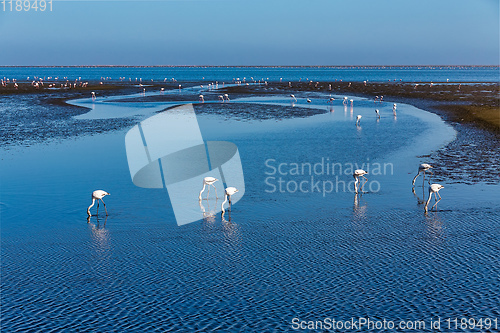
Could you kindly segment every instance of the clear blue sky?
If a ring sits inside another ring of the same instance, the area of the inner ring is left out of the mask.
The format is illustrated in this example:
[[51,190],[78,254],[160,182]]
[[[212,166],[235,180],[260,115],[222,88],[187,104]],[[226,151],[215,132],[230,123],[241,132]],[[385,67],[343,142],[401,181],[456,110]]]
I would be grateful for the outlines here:
[[428,64],[473,65],[499,65],[499,0],[420,0],[416,1],[396,0],[264,0],[210,0],[198,1],[184,0],[144,1],[53,1],[53,12],[4,12],[0,1],[0,65],[424,65]]

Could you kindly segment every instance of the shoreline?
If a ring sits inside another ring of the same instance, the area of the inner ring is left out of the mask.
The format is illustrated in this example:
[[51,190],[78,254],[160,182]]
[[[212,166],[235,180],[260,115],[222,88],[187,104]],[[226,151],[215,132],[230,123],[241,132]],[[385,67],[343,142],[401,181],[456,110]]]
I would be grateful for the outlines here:
[[[399,103],[411,104],[417,107],[439,115],[451,123],[470,124],[493,133],[500,139],[500,83],[479,83],[473,84],[449,83],[403,83],[399,82],[383,83],[367,83],[365,86],[363,82],[341,82],[291,82],[291,87],[286,83],[268,83],[267,91],[259,91],[259,93],[277,93],[281,90],[284,95],[295,92],[313,92],[350,95],[372,99],[376,96],[384,96],[384,101],[390,100]],[[240,86],[224,89],[230,93],[247,94],[260,89],[256,89],[252,86]],[[373,107],[376,108],[376,102]]]

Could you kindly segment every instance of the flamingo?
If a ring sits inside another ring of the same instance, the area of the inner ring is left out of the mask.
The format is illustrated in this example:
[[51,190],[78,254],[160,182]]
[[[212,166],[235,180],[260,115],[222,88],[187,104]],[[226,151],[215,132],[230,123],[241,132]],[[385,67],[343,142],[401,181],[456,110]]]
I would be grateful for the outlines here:
[[290,94],[292,104],[294,99],[295,102],[297,102],[297,101],[296,97],[292,94]]
[[235,194],[235,193],[239,191],[234,187],[229,187],[225,189],[225,199],[221,206],[222,213],[226,212],[225,211],[224,209],[224,205],[227,201],[229,202],[229,206],[231,209],[231,196]]
[[201,195],[204,191],[206,186],[208,185],[209,186],[207,196],[207,200],[208,198],[209,193],[210,189],[210,185],[211,186],[215,189],[216,195],[216,199],[217,197],[217,193],[215,185],[212,185],[219,180],[213,177],[205,177],[203,180],[203,187],[199,195],[199,200],[202,200]]
[[[417,175],[415,176],[412,182],[412,185],[415,186],[415,182],[419,175],[423,172],[423,180],[425,180],[425,172],[427,171],[432,174],[434,173],[430,170],[430,169],[434,168],[430,165],[426,163],[423,163],[419,165],[419,166]],[[430,178],[429,181],[430,183]]]
[[363,177],[366,181],[365,182],[360,188],[362,189],[363,185],[369,180],[363,175],[368,174],[365,170],[361,169],[357,169],[356,171],[355,169],[353,176],[355,179],[355,192],[358,193],[358,189],[357,184],[360,183],[359,177]]
[[306,103],[310,103],[313,102],[309,99],[305,100],[308,102]]
[[396,113],[397,105],[395,102],[393,105],[393,109],[392,112],[393,110],[393,115],[396,116]]
[[219,95],[218,98],[221,102],[224,102],[224,96],[223,95]]
[[[435,203],[431,208],[431,209],[437,206],[437,204],[441,199],[441,197],[439,193],[438,193],[440,189],[444,188],[445,187],[439,184],[431,184],[429,187],[429,197],[427,201],[424,209],[426,213],[428,210],[428,205],[432,197],[433,192],[435,197],[436,202]],[[439,201],[437,198],[439,195]]]
[[353,106],[353,99],[350,99],[350,105]]
[[360,125],[360,121],[362,117],[361,115],[357,115],[356,120],[356,124],[357,126]]
[[330,97],[329,101],[326,103],[333,103],[334,100],[336,100],[332,97]]
[[230,101],[228,94],[224,94],[224,99],[225,97],[226,101]]
[[380,114],[378,109],[376,109],[375,112],[379,119],[380,119]]
[[96,96],[95,92],[91,92],[92,100],[95,100],[96,98]]
[[199,101],[203,103],[204,103],[204,96],[203,95],[199,95]]
[[346,105],[347,105],[348,102],[347,97],[344,97],[343,100],[343,104]]
[[93,206],[96,200],[97,200],[97,215],[98,213],[99,203],[99,199],[103,204],[106,212],[106,216],[108,215],[107,211],[106,206],[102,198],[107,195],[111,195],[107,192],[102,190],[95,190],[92,194],[92,203],[89,207],[88,206],[87,213],[90,218],[91,215],[90,210]]

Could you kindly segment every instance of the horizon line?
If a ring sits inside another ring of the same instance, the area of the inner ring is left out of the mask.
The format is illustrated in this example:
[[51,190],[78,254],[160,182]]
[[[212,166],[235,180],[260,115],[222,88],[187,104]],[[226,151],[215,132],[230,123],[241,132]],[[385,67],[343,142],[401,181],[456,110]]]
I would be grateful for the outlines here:
[[412,68],[425,67],[500,67],[500,65],[446,65],[440,64],[442,65],[0,65],[0,68],[370,68],[399,67],[397,68],[406,67]]

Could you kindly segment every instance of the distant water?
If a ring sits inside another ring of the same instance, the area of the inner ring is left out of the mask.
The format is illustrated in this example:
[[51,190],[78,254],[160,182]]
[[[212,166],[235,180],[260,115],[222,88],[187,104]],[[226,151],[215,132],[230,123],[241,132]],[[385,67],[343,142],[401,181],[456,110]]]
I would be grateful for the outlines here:
[[128,81],[130,77],[133,81],[141,78],[145,81],[162,81],[174,78],[179,81],[211,81],[230,82],[238,78],[250,81],[252,77],[256,80],[266,80],[270,82],[289,81],[309,80],[318,81],[327,81],[338,80],[360,82],[367,80],[373,82],[399,81],[408,82],[446,82],[447,78],[451,82],[500,82],[500,76],[499,67],[463,67],[458,67],[157,67],[149,68],[127,67],[111,67],[97,68],[93,67],[71,68],[52,67],[48,68],[12,67],[0,67],[0,77],[16,78],[18,80],[24,80],[28,77],[58,77],[61,82],[66,77],[71,81],[80,77],[84,80],[97,81],[107,77],[114,81],[119,81],[121,77]]
[[[246,184],[245,196],[234,206],[230,215],[210,214],[211,208],[222,203],[213,197],[203,202],[207,215],[199,208],[196,192],[192,203],[199,211],[200,220],[178,228],[166,190],[136,188],[130,178],[124,144],[127,123],[108,132],[103,129],[126,119],[134,124],[169,105],[160,103],[120,103],[112,98],[83,99],[73,103],[93,108],[86,116],[69,122],[61,112],[59,125],[37,129],[50,134],[54,131],[66,133],[59,141],[33,142],[27,148],[19,145],[1,150],[1,264],[2,330],[7,332],[42,331],[150,332],[154,331],[209,332],[251,332],[292,331],[292,318],[303,320],[366,318],[381,320],[427,320],[427,326],[418,332],[433,332],[428,323],[434,318],[500,318],[499,300],[500,214],[497,209],[498,185],[445,183],[438,211],[424,215],[421,201],[427,193],[421,177],[413,194],[410,183],[425,155],[454,139],[454,130],[437,116],[401,103],[394,118],[390,101],[376,104],[371,100],[354,98],[353,107],[342,105],[338,95],[334,105],[326,105],[328,95],[317,93],[297,93],[298,102],[293,107],[288,96],[259,96],[222,103],[197,104],[195,108],[204,139],[233,141],[240,151]],[[367,168],[370,162],[369,184],[381,184],[360,195],[342,190],[343,183],[352,182],[352,174],[319,171],[325,162],[356,163]],[[112,194],[105,198],[110,215],[106,218],[93,216],[87,224],[86,211],[92,190],[103,188]],[[319,164],[319,169],[297,175],[292,173],[292,163]],[[187,102],[197,102],[198,88],[172,92]],[[394,168],[379,176],[374,170],[375,163],[391,163]],[[328,180],[340,186],[340,191],[321,192]],[[284,182],[283,191],[270,191],[280,176]],[[217,101],[217,92],[205,91],[206,100]],[[354,126],[356,115],[362,115],[361,126]],[[382,114],[380,120],[374,115],[375,104]],[[311,177],[320,182],[316,191]],[[305,180],[304,192],[296,189]],[[272,171],[283,163],[280,174]],[[88,132],[97,123],[95,133]],[[478,332],[466,328],[460,332]]]

